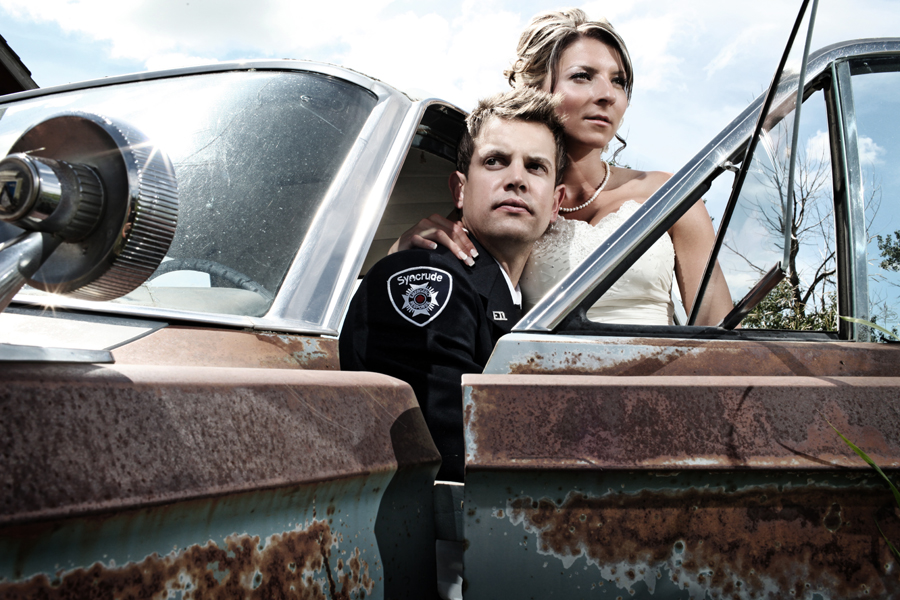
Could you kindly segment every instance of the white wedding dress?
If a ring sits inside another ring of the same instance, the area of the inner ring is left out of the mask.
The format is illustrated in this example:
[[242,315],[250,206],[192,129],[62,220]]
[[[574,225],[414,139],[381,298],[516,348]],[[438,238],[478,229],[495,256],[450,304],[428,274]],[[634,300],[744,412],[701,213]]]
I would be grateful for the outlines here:
[[[669,235],[664,235],[586,312],[589,320],[607,323],[666,325],[673,324],[674,307],[671,296],[674,267],[675,252]],[[580,263],[637,210],[642,204],[628,199],[617,212],[609,214],[594,226],[582,221],[559,218],[535,244],[520,280],[520,285],[524,299],[524,310],[529,310],[551,288]]]

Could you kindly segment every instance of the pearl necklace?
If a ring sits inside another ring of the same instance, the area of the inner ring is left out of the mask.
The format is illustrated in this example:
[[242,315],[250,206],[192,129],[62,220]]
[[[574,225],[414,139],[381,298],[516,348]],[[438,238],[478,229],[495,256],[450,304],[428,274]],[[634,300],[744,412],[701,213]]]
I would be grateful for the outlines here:
[[568,208],[560,207],[558,211],[565,213],[571,213],[582,209],[591,204],[605,187],[609,179],[611,170],[609,163],[604,160],[603,162],[606,166],[605,176],[590,199],[583,203],[573,208]]

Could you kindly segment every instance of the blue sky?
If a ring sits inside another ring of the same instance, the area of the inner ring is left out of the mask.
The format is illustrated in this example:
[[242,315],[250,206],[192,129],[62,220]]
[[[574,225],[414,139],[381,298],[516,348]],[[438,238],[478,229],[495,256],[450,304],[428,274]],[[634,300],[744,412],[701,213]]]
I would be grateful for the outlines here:
[[[29,68],[40,87],[131,72],[245,58],[302,58],[341,64],[373,76],[402,89],[442,97],[468,109],[477,98],[505,88],[502,72],[512,60],[518,35],[532,14],[556,6],[545,2],[500,0],[445,2],[434,0],[383,0],[315,2],[288,0],[97,0],[0,0],[0,32]],[[716,0],[634,0],[578,4],[592,16],[607,16],[625,38],[635,63],[635,93],[622,130],[630,144],[621,161],[636,168],[674,171],[700,149],[768,84],[800,2],[783,0],[724,3]],[[896,0],[821,0],[815,47],[850,37],[900,35],[900,2]]]

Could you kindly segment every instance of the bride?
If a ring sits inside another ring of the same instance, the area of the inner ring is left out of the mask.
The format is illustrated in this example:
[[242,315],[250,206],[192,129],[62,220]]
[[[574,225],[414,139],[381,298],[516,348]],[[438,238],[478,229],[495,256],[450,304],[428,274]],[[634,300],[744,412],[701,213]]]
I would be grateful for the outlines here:
[[[560,112],[564,115],[568,166],[563,176],[566,192],[559,219],[535,245],[520,282],[526,310],[595,249],[670,177],[668,173],[639,171],[611,165],[603,156],[614,137],[625,143],[617,134],[630,99],[633,86],[632,63],[625,43],[607,20],[590,21],[580,8],[536,14],[521,35],[513,68],[505,73],[511,85],[535,87],[561,96]],[[608,323],[673,324],[671,290],[674,273],[685,309],[690,311],[715,236],[711,221],[703,203],[698,201],[674,226],[647,251],[587,313],[591,320]],[[434,214],[403,234],[391,251],[413,247],[434,248],[437,241],[468,261],[475,250],[459,224]],[[697,319],[697,325],[715,325],[732,309],[732,302],[720,270],[716,266],[711,288]]]

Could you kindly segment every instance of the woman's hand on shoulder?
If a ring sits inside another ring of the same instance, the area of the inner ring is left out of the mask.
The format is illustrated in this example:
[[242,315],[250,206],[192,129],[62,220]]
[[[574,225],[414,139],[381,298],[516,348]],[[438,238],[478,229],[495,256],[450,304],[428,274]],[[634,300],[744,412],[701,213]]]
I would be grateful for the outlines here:
[[471,267],[474,263],[473,258],[478,256],[477,252],[460,223],[434,213],[429,218],[424,218],[411,228],[403,233],[399,239],[389,249],[388,254],[413,248],[420,248],[432,250],[436,249],[439,244],[448,248],[462,261]]

